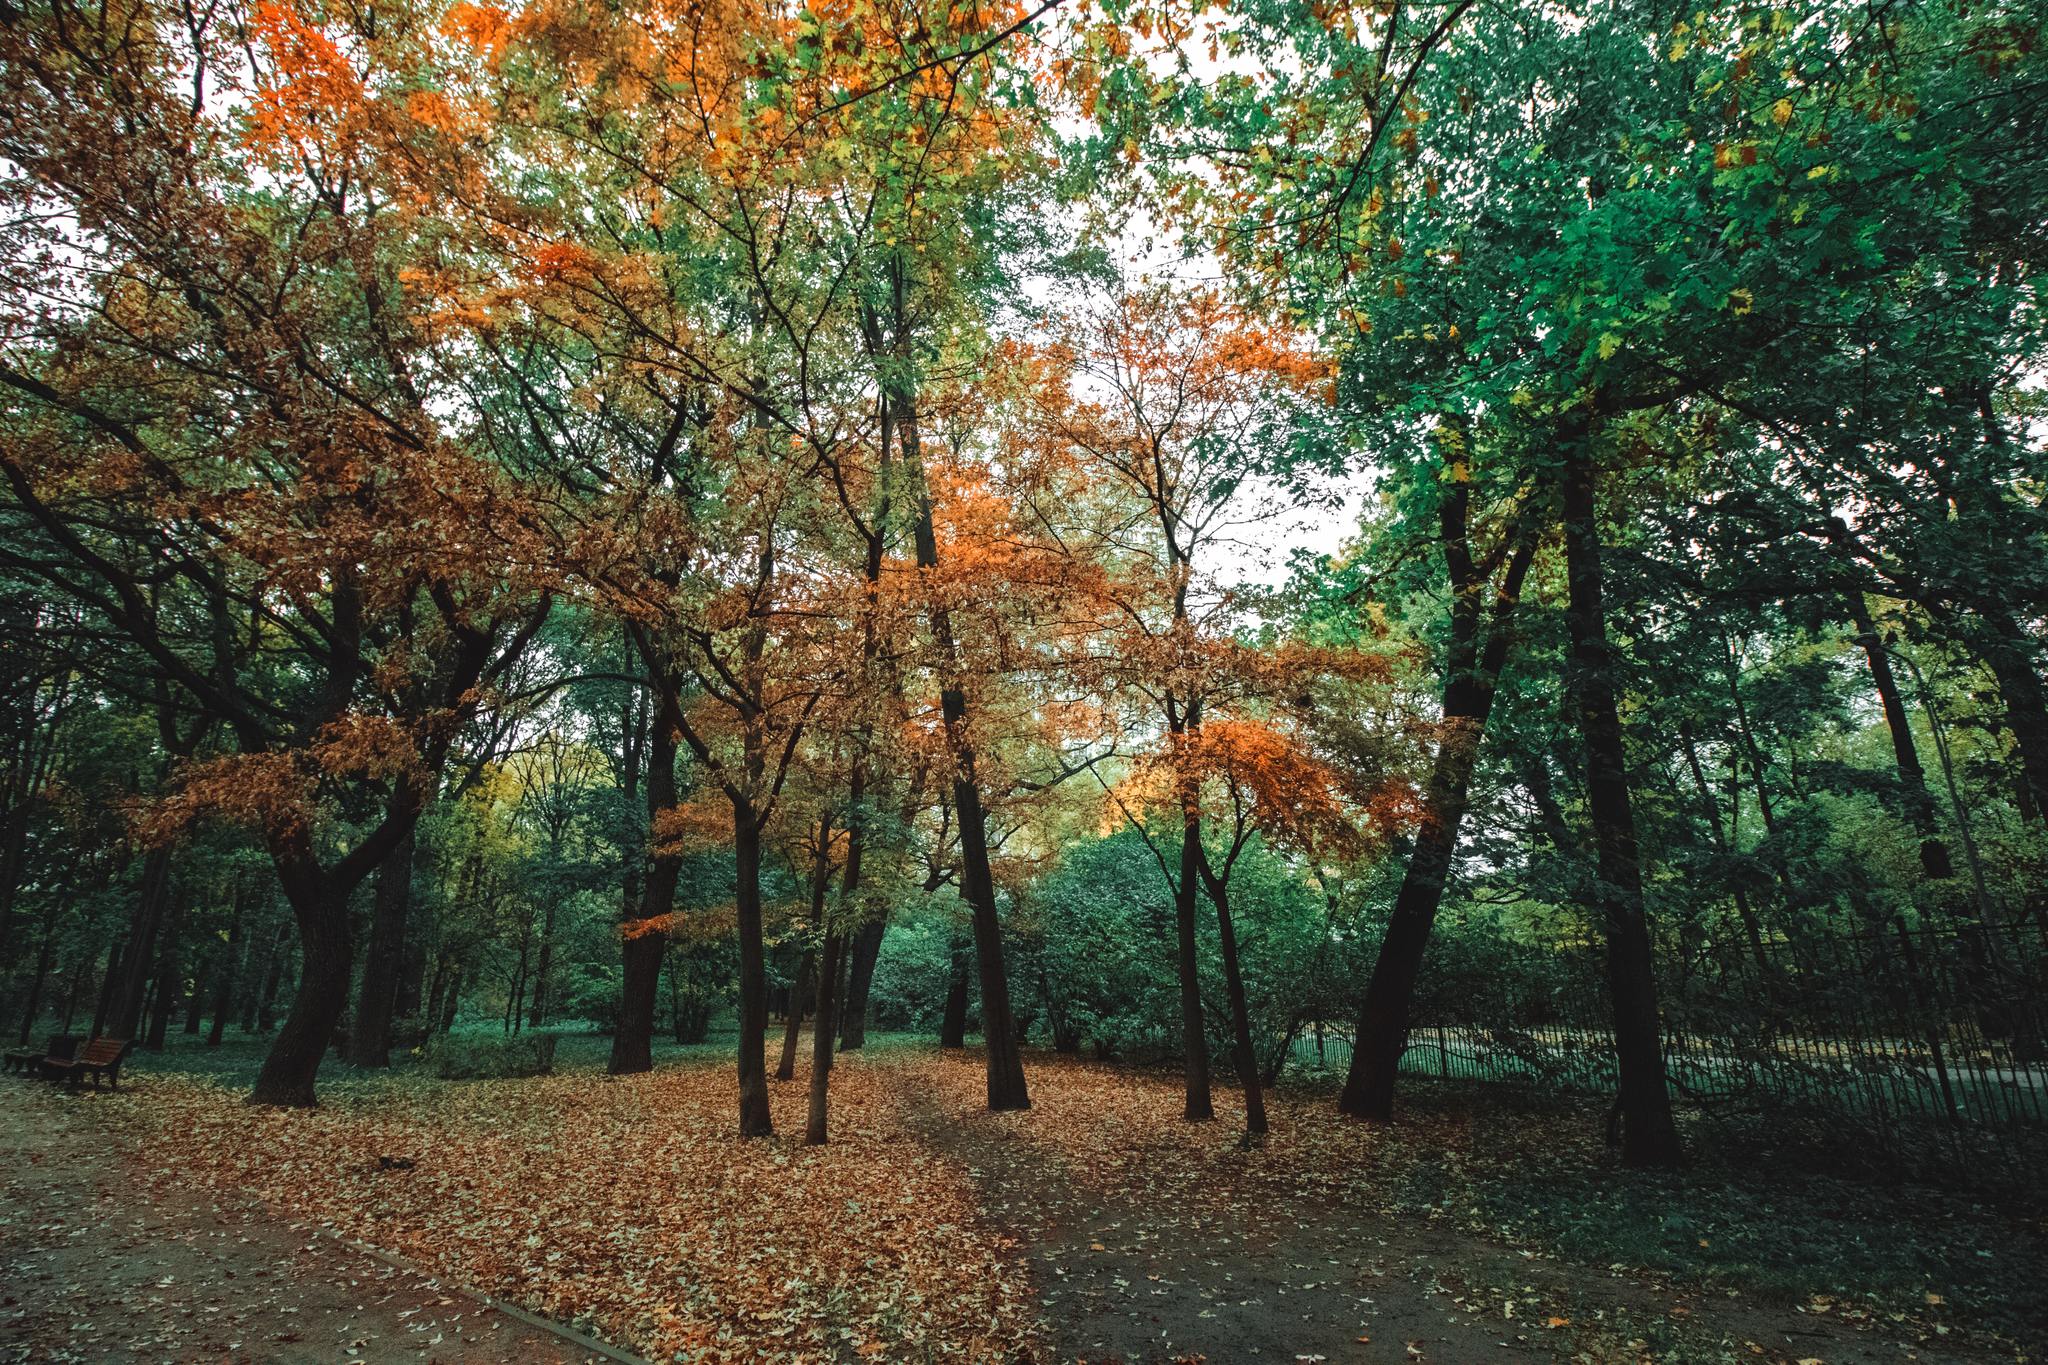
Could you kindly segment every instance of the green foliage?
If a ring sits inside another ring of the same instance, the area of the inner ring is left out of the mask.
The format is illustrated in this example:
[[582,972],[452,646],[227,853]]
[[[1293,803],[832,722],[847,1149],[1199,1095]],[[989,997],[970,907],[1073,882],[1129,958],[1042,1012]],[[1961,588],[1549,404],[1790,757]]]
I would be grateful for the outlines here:
[[548,1075],[553,1069],[558,1036],[550,1032],[532,1032],[508,1036],[471,1032],[453,1032],[436,1037],[427,1049],[427,1059],[435,1074],[443,1079],[492,1079]]

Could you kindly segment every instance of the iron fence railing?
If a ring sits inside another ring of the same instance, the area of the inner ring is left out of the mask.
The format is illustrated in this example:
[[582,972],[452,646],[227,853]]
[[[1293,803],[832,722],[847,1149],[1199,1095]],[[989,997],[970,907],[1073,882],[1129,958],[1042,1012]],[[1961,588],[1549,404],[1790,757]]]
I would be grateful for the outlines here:
[[[1803,1115],[1840,1127],[1843,1136],[1890,1151],[1959,1145],[2037,1156],[2048,1143],[2048,930],[2034,924],[1964,924],[1820,934],[1762,944],[1661,944],[1658,981],[1668,1075],[1680,1101],[1730,1121]],[[1554,949],[1497,944],[1433,953],[1418,987],[1403,1068],[1412,1072],[1582,1094],[1611,1094],[1615,1083],[1613,1039],[1602,955],[1595,944]],[[1290,1061],[1300,1065],[1346,1066],[1351,1048],[1348,1030],[1328,1022],[1302,1031],[1291,1044]]]

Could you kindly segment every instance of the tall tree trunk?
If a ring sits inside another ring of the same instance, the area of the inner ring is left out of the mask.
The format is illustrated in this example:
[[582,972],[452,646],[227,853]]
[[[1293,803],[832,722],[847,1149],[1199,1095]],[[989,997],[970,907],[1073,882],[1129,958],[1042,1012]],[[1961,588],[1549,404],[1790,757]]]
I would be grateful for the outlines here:
[[548,995],[552,971],[557,899],[551,895],[547,900],[543,912],[536,966],[533,979],[533,990],[528,1022],[530,1028],[539,1028],[545,1020],[551,1004]]
[[735,802],[734,815],[737,928],[740,954],[739,995],[740,1032],[738,1043],[739,1123],[741,1137],[769,1136],[773,1131],[765,1062],[767,1000],[760,878],[761,856],[761,821],[751,806]]
[[445,947],[435,954],[434,965],[421,1013],[424,1026],[431,1035],[438,1023],[445,989],[449,980],[450,959],[448,951]]
[[51,912],[46,915],[31,984],[25,999],[18,1039],[19,1045],[27,1046],[42,1007],[42,993],[54,961],[56,917],[54,903]]
[[292,1005],[262,1065],[249,1102],[298,1108],[315,1106],[315,1076],[348,1003],[352,958],[351,929],[347,890],[331,885],[308,854],[274,856],[286,898],[293,911],[301,939],[301,970]]
[[816,953],[807,949],[802,955],[795,975],[791,981],[782,1047],[775,1077],[779,1082],[792,1080],[802,1021],[809,1004],[808,998],[813,992],[812,977],[817,968]]
[[[629,859],[622,905],[622,947],[624,962],[619,1015],[607,1070],[612,1076],[652,1071],[651,1048],[661,969],[667,946],[666,919],[672,913],[681,864],[679,856],[650,847],[644,863],[639,856]],[[647,734],[646,803],[650,823],[677,803],[675,772],[678,736],[665,702]],[[637,755],[628,761],[625,787],[630,800],[637,777]]]
[[156,951],[160,929],[171,892],[171,849],[166,845],[150,849],[146,856],[138,892],[137,906],[129,927],[118,980],[106,1022],[107,1036],[137,1040],[143,1021],[144,997],[156,963]]
[[456,1019],[460,1001],[460,994],[464,979],[464,968],[458,960],[451,968],[437,1025],[438,1031],[445,1034],[451,1030]]
[[834,1011],[836,1006],[835,987],[839,974],[843,937],[837,931],[828,931],[825,936],[817,972],[816,1020],[814,1026],[812,1071],[810,1077],[805,1145],[821,1145],[827,1141],[830,1072],[833,1062]]
[[1988,615],[1979,650],[1997,682],[2020,763],[2021,777],[2036,817],[2048,822],[2048,698],[2035,667],[2034,652],[2010,617]]
[[530,956],[532,949],[533,924],[530,905],[523,923],[516,969],[509,988],[502,1023],[502,1031],[509,1035],[518,1031],[522,1015],[522,1006],[526,996]]
[[856,1051],[864,1046],[873,978],[888,924],[885,917],[876,917],[861,924],[851,937],[847,993],[841,1006],[840,1051]]
[[1924,871],[1931,880],[1945,880],[1954,874],[1948,848],[1938,835],[1934,801],[1928,789],[1924,769],[1918,757],[1908,717],[1885,644],[1875,626],[1861,592],[1853,592],[1847,597],[1859,647],[1863,650],[1884,715],[1909,816],[1921,839],[1920,855]]
[[423,932],[409,932],[401,962],[398,987],[393,1010],[393,1019],[414,1019],[424,1016],[424,989],[426,984],[428,949]]
[[92,954],[80,954],[71,974],[62,1011],[59,1032],[67,1035],[71,1029],[79,994],[83,987],[85,978],[96,955]]
[[271,950],[266,961],[266,970],[254,1001],[253,1019],[256,1031],[267,1034],[275,1028],[275,1005],[292,966],[294,924],[290,917],[280,921],[274,933]]
[[1213,1117],[1205,1018],[1200,995],[1197,929],[1197,899],[1199,892],[1199,867],[1202,856],[1200,822],[1190,803],[1184,816],[1175,894],[1176,964],[1181,1011],[1184,1094],[1183,1120],[1194,1122],[1207,1121]]
[[109,1015],[114,1007],[115,995],[120,988],[126,941],[118,938],[109,944],[106,965],[102,975],[90,1032],[92,1037],[107,1037],[105,1029]]
[[1225,976],[1227,998],[1232,1022],[1234,1063],[1246,1105],[1246,1132],[1248,1137],[1259,1137],[1267,1132],[1267,1118],[1263,1098],[1262,1084],[1250,1027],[1248,1005],[1226,881],[1212,874],[1204,858],[1202,874],[1218,917],[1219,941]]
[[[1703,806],[1709,818],[1711,833],[1716,846],[1725,856],[1734,852],[1721,818],[1719,804],[1705,775],[1691,727],[1686,723],[1680,727],[1681,738],[1690,771]],[[1764,981],[1772,977],[1771,965],[1764,944],[1759,920],[1743,886],[1732,886],[1731,896],[1754,960]]]
[[964,1048],[969,998],[970,975],[968,959],[970,946],[957,938],[952,946],[950,979],[942,1014],[940,1034],[940,1047],[950,1049]]
[[180,936],[184,907],[174,900],[168,910],[159,935],[160,941],[155,972],[155,993],[144,1045],[149,1051],[162,1052],[166,1046],[169,1020],[179,998],[183,981],[180,952]]
[[[929,607],[929,621],[945,676],[941,686],[941,713],[953,762],[952,793],[961,851],[961,892],[971,911],[982,1007],[982,1031],[986,1046],[988,1107],[991,1111],[1026,1110],[1030,1102],[1012,1015],[1001,928],[989,858],[985,815],[976,767],[976,750],[970,733],[962,665],[948,607],[938,602]],[[918,489],[915,524],[916,562],[925,571],[939,567],[932,502],[919,447],[915,412],[906,402],[898,408],[897,424],[907,472]]]
[[1353,1054],[1337,1107],[1345,1114],[1377,1122],[1390,1121],[1400,1061],[1406,1049],[1412,999],[1468,807],[1470,783],[1501,676],[1514,640],[1514,617],[1537,543],[1533,524],[1519,524],[1507,533],[1506,561],[1487,621],[1488,574],[1471,553],[1468,480],[1450,480],[1440,510],[1440,535],[1451,580],[1451,638],[1445,662],[1441,729],[1424,793],[1423,814],[1360,1010]]
[[212,1048],[220,1044],[232,1005],[241,952],[242,934],[242,901],[239,879],[232,887],[229,929],[217,966],[211,1009],[212,1022],[207,1038],[207,1045]]
[[401,838],[378,869],[375,880],[370,931],[356,1010],[349,1032],[349,1060],[358,1067],[388,1068],[391,1030],[406,938],[416,843],[416,827]]
[[1582,416],[1563,434],[1563,509],[1568,585],[1567,628],[1570,637],[1573,683],[1585,753],[1587,798],[1598,852],[1598,893],[1607,943],[1608,971],[1618,1055],[1623,1161],[1632,1166],[1673,1166],[1680,1160],[1680,1145],[1671,1112],[1662,1052],[1650,937],[1644,905],[1628,775],[1604,615],[1604,584],[1589,431]]

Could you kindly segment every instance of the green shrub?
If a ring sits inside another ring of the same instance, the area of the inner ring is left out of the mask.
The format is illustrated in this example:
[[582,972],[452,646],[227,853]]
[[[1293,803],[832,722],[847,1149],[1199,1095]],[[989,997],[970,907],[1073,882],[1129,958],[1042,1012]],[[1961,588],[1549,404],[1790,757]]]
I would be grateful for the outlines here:
[[552,1072],[557,1036],[548,1032],[499,1037],[453,1034],[434,1039],[427,1054],[437,1076],[448,1079],[503,1078],[547,1075]]

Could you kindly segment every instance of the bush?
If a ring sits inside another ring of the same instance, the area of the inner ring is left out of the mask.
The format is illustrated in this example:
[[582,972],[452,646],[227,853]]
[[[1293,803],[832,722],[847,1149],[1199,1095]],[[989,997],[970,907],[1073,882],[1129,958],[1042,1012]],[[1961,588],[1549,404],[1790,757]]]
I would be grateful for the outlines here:
[[427,1055],[437,1076],[447,1079],[506,1078],[551,1074],[558,1035],[546,1032],[500,1037],[485,1035],[446,1035],[433,1041]]

